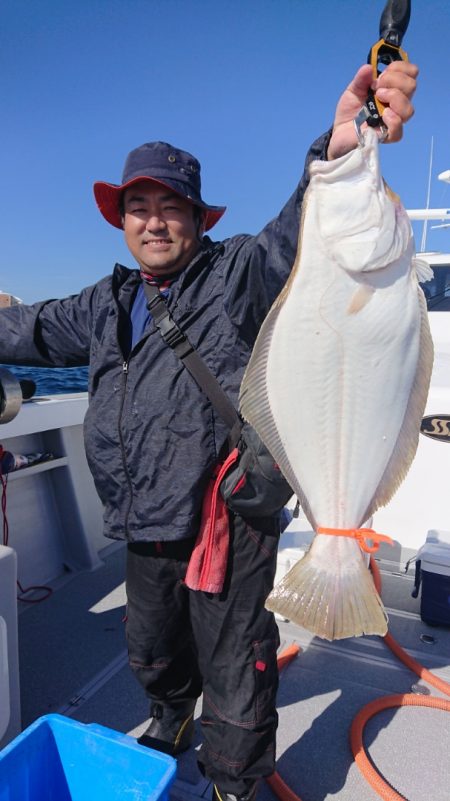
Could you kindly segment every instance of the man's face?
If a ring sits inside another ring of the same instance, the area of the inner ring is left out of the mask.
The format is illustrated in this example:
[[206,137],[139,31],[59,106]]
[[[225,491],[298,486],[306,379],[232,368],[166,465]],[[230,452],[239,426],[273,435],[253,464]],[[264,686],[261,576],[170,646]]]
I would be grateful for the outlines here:
[[152,275],[169,275],[184,269],[200,248],[198,232],[198,223],[194,215],[194,208],[190,203],[163,186],[143,180],[124,191],[124,211],[123,224],[127,246],[143,272]]

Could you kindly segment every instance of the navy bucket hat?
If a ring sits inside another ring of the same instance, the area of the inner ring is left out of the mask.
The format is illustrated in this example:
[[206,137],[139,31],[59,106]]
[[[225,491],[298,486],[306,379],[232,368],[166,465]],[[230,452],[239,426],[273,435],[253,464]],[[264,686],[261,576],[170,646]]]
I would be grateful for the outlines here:
[[200,162],[186,151],[180,150],[165,142],[146,143],[130,152],[126,160],[121,185],[117,185],[99,181],[94,183],[94,194],[99,210],[108,222],[118,228],[122,228],[120,205],[121,196],[125,189],[134,184],[143,180],[148,180],[163,185],[204,211],[205,230],[212,228],[224,214],[226,207],[209,205],[204,202],[201,196]]

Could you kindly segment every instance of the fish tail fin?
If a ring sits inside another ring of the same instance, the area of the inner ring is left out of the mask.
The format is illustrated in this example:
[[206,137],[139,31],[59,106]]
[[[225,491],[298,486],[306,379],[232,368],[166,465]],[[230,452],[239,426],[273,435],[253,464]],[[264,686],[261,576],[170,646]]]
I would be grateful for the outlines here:
[[319,637],[330,640],[363,635],[377,635],[384,636],[387,632],[387,617],[381,600],[376,590],[370,573],[362,557],[345,564],[341,570],[336,571],[336,563],[328,566],[320,563],[311,551],[304,558],[299,560],[274,588],[266,602],[266,608],[311,631]]

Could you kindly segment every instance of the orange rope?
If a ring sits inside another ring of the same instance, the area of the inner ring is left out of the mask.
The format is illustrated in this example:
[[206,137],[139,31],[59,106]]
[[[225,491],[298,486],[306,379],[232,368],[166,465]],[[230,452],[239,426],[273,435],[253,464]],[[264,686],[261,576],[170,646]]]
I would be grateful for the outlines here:
[[270,777],[266,777],[266,782],[277,797],[282,801],[301,801],[301,798],[297,795],[294,792],[283,780],[277,772],[274,772]]
[[278,670],[280,671],[288,664],[297,656],[301,649],[298,645],[293,644],[282,651],[279,655],[277,659]]
[[[351,726],[350,733],[350,742],[355,761],[359,769],[368,782],[385,801],[406,801],[405,797],[396,792],[380,775],[366,754],[363,745],[363,732],[365,724],[372,716],[385,709],[398,706],[417,706],[433,708],[450,712],[450,701],[435,697],[425,697],[407,693],[397,695],[387,696],[369,703],[357,714]],[[450,685],[446,682],[435,676],[406,653],[389,633],[384,636],[384,640],[393,653],[410,669],[442,692],[450,696]],[[371,568],[376,590],[381,596],[381,576],[378,566],[372,557],[371,560]]]
[[[296,795],[292,789],[287,785],[276,771],[272,775],[266,778],[266,782],[280,801],[302,801],[300,797]],[[277,658],[278,669],[280,671],[296,657],[301,650],[299,646],[293,644],[282,651]]]
[[[372,701],[361,709],[353,720],[350,731],[350,743],[355,761],[362,775],[384,801],[407,801],[404,796],[396,792],[381,776],[365,753],[363,742],[363,733],[365,724],[374,715],[386,709],[394,707],[411,706],[427,707],[450,712],[450,701],[435,697],[425,697],[407,693],[388,696]],[[407,654],[388,632],[383,639],[391,650],[405,665],[422,678],[442,692],[450,696],[450,685],[430,672]],[[266,781],[276,796],[282,801],[301,801],[300,797],[285,783],[278,773],[274,772]],[[294,658],[300,651],[298,646],[293,645],[283,651],[278,658],[279,671]],[[381,596],[381,576],[378,566],[372,557],[370,565],[376,590]],[[346,530],[323,530],[317,529],[318,533],[334,533]],[[354,534],[336,534],[340,536],[354,536]],[[369,531],[374,534],[369,528],[358,531]]]
[[[342,529],[323,527],[317,527],[317,534],[324,534],[336,536],[343,536],[356,539],[362,550],[367,553],[373,553],[377,551],[381,542],[385,542],[393,546],[394,542],[389,536],[378,533],[372,529],[368,528],[352,529]],[[373,543],[372,547],[367,544],[366,540],[371,540]]]
[[[383,639],[392,652],[409,668],[419,676],[441,692],[450,696],[450,685],[445,681],[436,676],[415,660],[403,649],[388,632]],[[370,562],[370,567],[377,592],[381,597],[381,574],[378,566],[373,558]]]
[[361,709],[352,722],[350,733],[350,743],[355,761],[360,771],[366,780],[381,797],[385,801],[408,801],[405,797],[394,790],[383,778],[368,758],[364,749],[363,740],[363,732],[365,724],[374,715],[386,709],[395,707],[410,706],[428,707],[450,712],[450,701],[435,697],[427,697],[410,694],[398,694],[381,698],[371,702]]

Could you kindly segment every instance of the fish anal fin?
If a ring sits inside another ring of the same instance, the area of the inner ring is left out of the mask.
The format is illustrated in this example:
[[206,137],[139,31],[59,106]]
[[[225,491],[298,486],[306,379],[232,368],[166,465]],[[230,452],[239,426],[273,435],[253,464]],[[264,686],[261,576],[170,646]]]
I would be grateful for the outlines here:
[[257,432],[272,455],[282,473],[296,494],[303,496],[297,480],[280,437],[276,421],[273,416],[268,393],[267,382],[267,362],[273,333],[282,305],[274,304],[265,319],[254,347],[251,358],[244,374],[240,389],[239,404],[240,411],[245,420],[249,422]]

